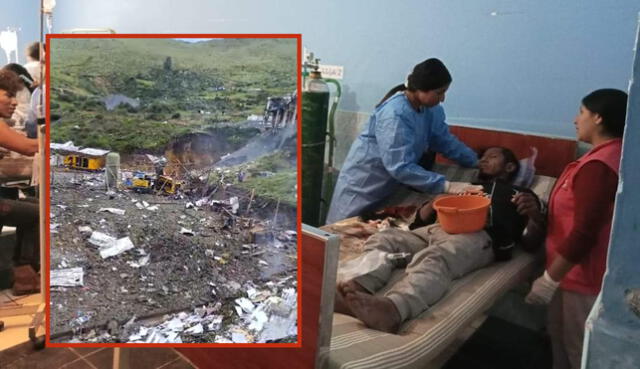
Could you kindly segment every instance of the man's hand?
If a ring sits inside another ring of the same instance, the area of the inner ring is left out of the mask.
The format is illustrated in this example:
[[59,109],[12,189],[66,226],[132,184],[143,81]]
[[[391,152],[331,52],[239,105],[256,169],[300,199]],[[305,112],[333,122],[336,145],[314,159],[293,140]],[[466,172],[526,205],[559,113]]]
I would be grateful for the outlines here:
[[544,274],[533,282],[531,290],[525,299],[525,302],[529,304],[540,305],[544,305],[549,304],[555,292],[559,285],[559,282],[554,281],[545,270]]
[[439,198],[447,195],[437,195],[433,200],[425,202],[419,209],[417,213],[417,215],[422,222],[424,222],[432,216],[434,212],[433,206],[433,202]]
[[537,221],[542,217],[539,200],[533,194],[526,192],[519,192],[510,200],[517,206],[517,212],[521,215],[527,216],[530,219]]

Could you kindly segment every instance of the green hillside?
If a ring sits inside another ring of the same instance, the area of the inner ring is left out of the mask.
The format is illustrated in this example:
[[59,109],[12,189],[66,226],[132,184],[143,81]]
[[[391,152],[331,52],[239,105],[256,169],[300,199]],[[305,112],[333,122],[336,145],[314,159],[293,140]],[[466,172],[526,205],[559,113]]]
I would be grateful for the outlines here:
[[[234,122],[244,120],[249,114],[262,114],[267,97],[284,95],[293,92],[296,86],[296,39],[216,39],[204,42],[192,43],[170,39],[52,39],[51,44],[51,113],[62,115],[61,121],[52,125],[51,136],[53,142],[73,141],[78,145],[103,148],[123,152],[160,151],[172,137],[196,130],[208,129],[220,122]],[[121,94],[140,101],[139,108],[122,105],[112,111],[106,111],[103,99],[111,94]]]

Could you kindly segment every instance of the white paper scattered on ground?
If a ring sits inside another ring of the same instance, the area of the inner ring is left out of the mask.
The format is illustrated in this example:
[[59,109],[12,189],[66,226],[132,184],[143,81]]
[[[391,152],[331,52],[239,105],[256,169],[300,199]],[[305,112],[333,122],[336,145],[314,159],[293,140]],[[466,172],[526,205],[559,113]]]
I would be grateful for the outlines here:
[[98,231],[94,231],[91,235],[88,241],[90,243],[101,248],[110,247],[116,242],[115,238],[104,233]]
[[126,210],[114,208],[101,208],[97,211],[100,212],[108,212],[119,215],[124,215]]
[[247,332],[239,328],[236,328],[232,330],[232,336],[231,338],[234,343],[248,343],[253,341],[253,337]]
[[184,228],[183,226],[180,230],[180,233],[187,235],[189,235],[193,236],[194,234],[194,232],[192,230]]
[[118,239],[111,247],[101,248],[100,252],[101,258],[105,259],[109,257],[115,256],[135,247],[129,237],[123,237],[125,238]]
[[87,226],[79,226],[78,229],[80,233],[91,233],[92,231],[91,227]]
[[138,261],[129,261],[128,263],[131,267],[136,268],[138,268],[147,265],[149,261],[150,257],[150,255],[146,255],[138,259]]
[[194,334],[199,334],[203,333],[204,330],[202,324],[198,323],[198,324],[186,330],[185,329],[185,333]]
[[[220,311],[220,304],[197,307],[191,312],[181,312],[166,318],[164,322],[152,327],[140,327],[138,332],[129,336],[129,342],[138,343],[162,343],[167,342],[180,343],[185,335],[195,335],[215,333],[214,343],[259,343],[272,342],[297,335],[297,295],[296,288],[285,288],[279,291],[272,289],[258,290],[252,283],[248,283],[245,287],[250,298],[240,297],[236,299],[234,307],[238,316],[223,327],[224,316],[215,313]],[[279,284],[271,282],[272,287]]]
[[243,297],[235,300],[236,304],[238,304],[242,309],[243,310],[248,313],[252,312],[255,308],[254,304],[248,299]]
[[53,287],[57,286],[64,287],[70,287],[83,286],[83,267],[75,267],[73,268],[59,269],[55,270],[51,270],[50,281],[50,286]]

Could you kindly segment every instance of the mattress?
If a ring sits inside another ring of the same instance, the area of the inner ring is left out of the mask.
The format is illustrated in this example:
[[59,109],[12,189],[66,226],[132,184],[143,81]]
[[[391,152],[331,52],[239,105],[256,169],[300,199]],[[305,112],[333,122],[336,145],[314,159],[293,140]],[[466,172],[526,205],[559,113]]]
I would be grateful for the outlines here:
[[492,306],[495,301],[507,291],[531,276],[540,263],[540,257],[517,250],[511,261],[496,263],[474,272],[454,282],[449,292],[437,303],[418,317],[405,323],[398,334],[390,334],[366,328],[358,319],[335,312],[334,317],[330,350],[322,359],[327,369],[386,368],[430,368],[429,364],[458,337],[461,331]]
[[[533,277],[542,265],[542,253],[532,254],[516,249],[512,259],[506,262],[496,262],[455,281],[448,292],[440,301],[416,318],[404,323],[398,334],[390,334],[370,329],[357,319],[343,314],[334,313],[330,351],[322,353],[319,361],[326,369],[403,368],[413,368],[420,369],[439,368],[443,361],[442,357],[453,344],[476,321],[508,290]],[[341,235],[340,261],[347,260],[359,254],[367,237],[376,232],[376,226],[360,222],[355,217],[322,228]],[[396,194],[386,205],[414,205],[426,201],[429,196],[408,190]],[[553,177],[536,176],[531,188],[543,201],[547,201],[555,180]],[[457,169],[457,167],[442,167],[438,170],[452,180],[469,181],[475,176],[474,170]],[[404,270],[397,270],[389,286],[401,278]],[[377,294],[384,294],[384,289]]]

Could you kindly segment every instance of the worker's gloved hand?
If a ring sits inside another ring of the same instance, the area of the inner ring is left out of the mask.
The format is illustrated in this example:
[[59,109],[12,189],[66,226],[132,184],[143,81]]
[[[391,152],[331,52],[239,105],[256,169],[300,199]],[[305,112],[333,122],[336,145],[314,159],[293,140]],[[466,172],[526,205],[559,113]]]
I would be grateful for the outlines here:
[[453,182],[445,181],[445,193],[450,194],[462,194],[468,192],[483,192],[483,186],[479,185],[472,185],[471,183],[463,182]]
[[549,304],[555,292],[559,285],[559,282],[554,281],[549,275],[546,270],[543,275],[534,281],[531,290],[525,299],[525,302],[529,304],[540,305],[544,305]]

